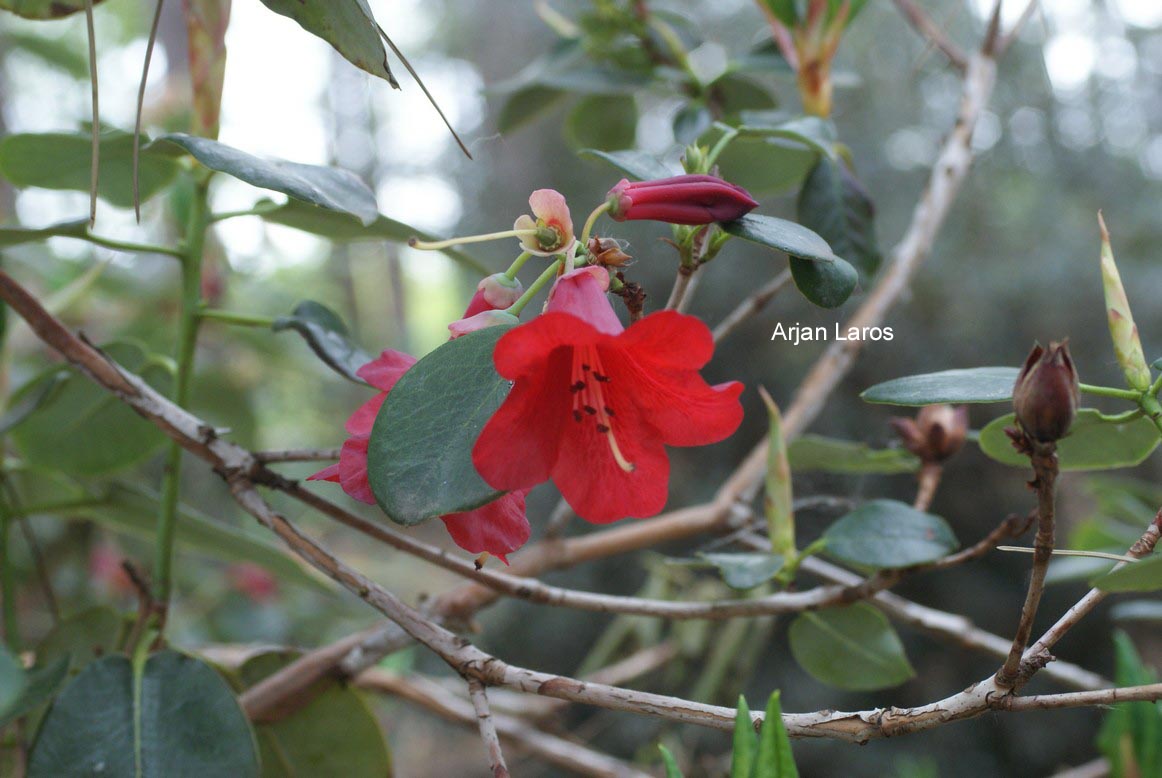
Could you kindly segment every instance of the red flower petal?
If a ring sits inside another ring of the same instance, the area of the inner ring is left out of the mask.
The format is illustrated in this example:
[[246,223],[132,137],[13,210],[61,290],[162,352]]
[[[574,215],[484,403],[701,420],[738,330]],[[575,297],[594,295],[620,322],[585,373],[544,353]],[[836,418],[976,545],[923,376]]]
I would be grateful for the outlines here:
[[461,548],[474,554],[489,553],[507,564],[506,555],[518,549],[528,541],[531,531],[526,515],[525,497],[527,489],[511,492],[480,508],[474,510],[440,517],[453,541]]
[[[502,336],[494,349],[494,364],[499,374],[507,379],[514,380],[535,373],[543,372],[549,355],[557,348],[598,344],[611,340],[611,336],[602,334],[579,318],[567,313],[551,312],[542,315]],[[564,388],[568,386],[568,374],[570,367],[566,364]]]
[[388,391],[383,391],[360,406],[348,419],[344,426],[348,435],[369,437],[376,417],[382,405],[388,396]]
[[619,343],[624,349],[632,351],[637,362],[663,368],[690,370],[699,370],[712,358],[714,345],[712,335],[708,327],[700,320],[695,317],[671,311],[661,311],[649,315],[631,325],[619,339]]
[[609,284],[608,272],[602,268],[589,266],[573,270],[558,278],[549,294],[546,311],[566,313],[576,316],[592,326],[600,332],[611,335],[617,335],[625,329],[618,319],[606,294]]
[[306,480],[319,480],[340,483],[340,465],[335,463],[307,477]]
[[341,449],[339,466],[340,470],[340,485],[347,494],[358,501],[368,504],[375,504],[375,498],[369,484],[367,466],[368,438],[356,436],[345,441]]
[[380,356],[364,365],[357,371],[357,375],[374,387],[386,392],[390,390],[405,372],[416,363],[417,359],[403,352],[391,349],[387,349],[382,352]]

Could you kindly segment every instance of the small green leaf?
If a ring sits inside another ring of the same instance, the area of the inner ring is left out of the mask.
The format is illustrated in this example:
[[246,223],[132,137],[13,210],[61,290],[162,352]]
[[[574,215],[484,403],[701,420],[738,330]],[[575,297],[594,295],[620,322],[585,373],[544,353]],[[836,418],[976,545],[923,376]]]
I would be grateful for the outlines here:
[[839,260],[828,243],[816,233],[805,227],[785,219],[752,213],[730,222],[725,222],[720,225],[727,232],[737,237],[766,246],[799,258],[827,263]]
[[775,691],[769,698],[758,740],[758,747],[754,767],[753,778],[798,778],[798,772],[794,759],[788,734],[783,723],[779,691]]
[[574,148],[592,148],[597,150],[610,151],[629,148],[634,145],[638,114],[635,98],[628,95],[593,95],[582,98],[570,112],[565,125],[565,137]]
[[804,472],[813,471],[854,474],[894,474],[911,473],[919,470],[920,460],[904,448],[874,449],[864,443],[836,439],[815,435],[804,435],[789,444],[788,455],[792,470]]
[[969,368],[903,377],[877,384],[861,393],[861,398],[870,403],[910,406],[920,406],[939,403],[990,403],[1011,401],[1012,391],[1019,372],[1018,368],[998,367]]
[[6,717],[10,711],[14,710],[26,687],[27,683],[26,673],[20,661],[4,648],[0,646],[0,719]]
[[[1099,412],[1093,409],[1080,409],[1066,437],[1057,442],[1057,453],[1060,469],[1064,471],[1081,471],[1114,469],[1134,466],[1144,461],[1160,444],[1159,433],[1150,420],[1144,417],[1129,422],[1111,423],[1102,421]],[[996,461],[1015,467],[1029,467],[1029,458],[1016,452],[1004,431],[1005,427],[1016,427],[1013,413],[992,421],[981,430],[978,442],[983,452]]]
[[652,156],[640,151],[629,150],[608,152],[597,149],[585,149],[578,152],[580,156],[601,160],[609,164],[630,178],[637,180],[655,180],[672,176],[676,174]]
[[357,371],[373,359],[350,340],[350,334],[341,317],[329,308],[315,301],[307,300],[297,304],[290,316],[279,317],[271,328],[276,332],[294,330],[300,334],[314,353],[330,368],[348,380],[365,385],[365,381],[357,375]]
[[[61,18],[84,11],[86,6],[85,0],[0,0],[0,9],[12,12],[25,18],[36,20],[48,20]],[[94,6],[104,0],[93,0]]]
[[805,671],[817,680],[830,686],[853,691],[871,691],[896,686],[915,676],[900,639],[883,614],[867,603],[858,603],[854,605],[799,614],[789,628],[790,648],[795,659]]
[[748,705],[744,697],[740,694],[733,733],[730,778],[751,778],[758,742]]
[[[91,135],[86,133],[13,134],[0,141],[0,173],[17,187],[38,187],[57,190],[90,191]],[[112,205],[124,208],[133,207],[132,170],[133,135],[117,130],[103,130],[100,137],[98,196]],[[174,160],[159,156],[143,154],[140,160],[139,175],[140,197],[145,200],[169,186],[179,172],[179,166]]]
[[[44,391],[44,382],[56,382],[56,388],[40,403],[39,407],[12,430],[12,439],[28,463],[62,470],[70,475],[87,476],[101,475],[124,469],[146,458],[164,442],[165,436],[157,427],[143,419],[130,408],[86,377],[70,370],[47,373],[22,387],[13,397],[12,402],[16,406]],[[171,378],[169,370],[158,361],[149,357],[139,345],[122,342],[107,345],[103,350],[111,359],[126,369],[139,375],[158,391],[166,395]]]
[[767,521],[771,552],[776,555],[793,558],[796,554],[792,482],[791,469],[788,460],[787,446],[782,431],[782,418],[777,405],[764,388],[760,386],[760,393],[768,412],[768,450],[764,497],[764,513]]
[[480,507],[503,494],[482,481],[472,462],[471,451],[480,432],[508,394],[511,385],[496,373],[491,359],[496,342],[511,328],[500,326],[480,330],[443,344],[409,369],[392,390],[376,418],[369,443],[368,458],[369,483],[379,505],[394,522],[410,526],[438,516]]
[[306,31],[324,40],[350,62],[362,70],[398,86],[388,64],[387,57],[374,16],[366,0],[260,0],[268,9],[295,21]]
[[[380,214],[371,224],[365,225],[352,215],[319,207],[299,200],[292,199],[280,206],[271,205],[270,210],[262,210],[261,216],[264,220],[320,236],[339,243],[385,240],[406,244],[413,236],[424,242],[438,240],[435,236]],[[489,270],[478,261],[458,250],[447,247],[439,252],[460,264],[482,275],[489,274]],[[271,201],[260,201],[261,205]]]
[[708,108],[703,103],[693,102],[681,107],[671,123],[676,141],[684,145],[692,143],[710,127],[713,121],[713,117]]
[[756,552],[716,553],[700,552],[698,557],[716,568],[725,583],[732,588],[739,590],[750,590],[773,579],[784,566],[784,556]]
[[29,778],[64,778],[96,775],[143,777],[225,775],[245,778],[259,775],[258,759],[250,726],[225,681],[206,662],[169,650],[151,655],[137,671],[125,656],[107,656],[90,664],[60,694],[43,721],[31,751],[28,768]]
[[[69,662],[67,658],[62,657],[50,663],[42,663],[24,672],[24,683],[19,695],[5,707],[0,699],[0,730],[13,721],[31,712],[39,706],[50,700],[66,677],[69,667]],[[4,679],[0,677],[0,689],[4,688]]]
[[761,0],[763,5],[784,26],[788,28],[792,28],[798,25],[800,16],[799,11],[799,7],[800,3],[795,0]]
[[348,171],[333,167],[310,165],[274,159],[263,159],[217,141],[173,132],[159,137],[143,150],[143,155],[160,156],[169,154],[171,148],[187,152],[207,168],[227,174],[257,187],[273,190],[314,205],[356,216],[365,225],[371,225],[380,216],[373,192],[359,177]]
[[[804,147],[798,140],[790,141],[775,137],[770,138],[741,136],[730,142],[718,157],[717,163],[723,178],[746,189],[753,195],[761,196],[785,193],[799,186],[817,160],[819,154],[813,149]],[[713,129],[703,137],[703,143],[715,143],[722,135]]]
[[516,91],[507,97],[500,109],[497,119],[497,128],[502,135],[516,130],[557,106],[569,96],[568,92],[560,89],[538,85],[531,85]]
[[[289,715],[255,725],[264,778],[280,778],[284,776],[341,776],[345,778],[379,778],[392,775],[390,753],[379,724],[364,695],[348,684],[331,684]],[[299,655],[288,651],[263,652],[247,659],[238,672],[243,686],[249,688],[292,662]]]
[[833,523],[824,533],[825,553],[838,560],[869,569],[891,569],[908,567],[937,560],[955,550],[959,544],[951,528],[941,517],[919,511],[904,503],[892,500],[877,499],[867,502]]
[[826,240],[837,253],[854,263],[866,278],[873,275],[880,265],[882,257],[877,244],[874,220],[874,204],[862,185],[842,161],[825,156],[819,159],[803,184],[798,200],[797,218],[800,223],[813,230]]
[[792,256],[788,261],[795,285],[807,299],[818,306],[829,309],[835,308],[843,304],[851,295],[858,283],[858,271],[844,260],[837,258],[831,261],[821,261],[807,260]]
[[[737,117],[746,112],[771,110],[778,104],[768,89],[755,81],[736,72],[728,71],[713,82],[709,88],[713,100],[720,110],[720,115],[724,117]],[[701,131],[705,130],[710,126],[708,121]]]
[[1110,572],[1092,581],[1092,585],[1105,591],[1114,592],[1139,592],[1154,591],[1162,589],[1162,555],[1156,554],[1137,562],[1126,565]]
[[54,236],[81,237],[87,235],[88,219],[63,222],[42,228],[28,228],[14,225],[0,226],[0,248],[7,248],[25,243],[42,241]]
[[[1146,701],[1137,701],[1112,705],[1097,738],[1097,746],[1110,762],[1110,775],[1123,777],[1162,775],[1162,703]],[[1156,682],[1157,675],[1146,667],[1127,634],[1119,630],[1114,633],[1115,661],[1115,681],[1119,687],[1142,685]]]
[[5,435],[42,406],[65,379],[62,374],[56,373],[43,380],[37,382],[31,390],[22,394],[18,400],[14,399],[11,405],[0,418],[0,435]]
[[830,120],[812,116],[804,116],[786,120],[786,114],[780,111],[746,111],[741,114],[742,123],[737,129],[740,134],[746,136],[777,138],[798,143],[821,155],[835,159],[839,156],[835,148],[838,135],[835,125]]
[[73,614],[61,620],[54,626],[37,647],[36,654],[40,663],[66,659],[69,672],[75,675],[96,659],[115,652],[120,644],[122,635],[126,628],[126,621],[113,609],[105,607],[94,607]]
[[673,754],[666,746],[659,744],[658,747],[662,757],[665,770],[665,778],[684,778],[682,773]]

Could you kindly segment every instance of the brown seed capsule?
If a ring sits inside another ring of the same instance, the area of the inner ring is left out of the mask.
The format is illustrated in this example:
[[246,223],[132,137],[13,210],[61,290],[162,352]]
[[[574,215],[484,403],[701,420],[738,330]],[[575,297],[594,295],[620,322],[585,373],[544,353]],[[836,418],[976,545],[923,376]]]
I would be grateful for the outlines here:
[[954,407],[946,404],[937,404],[923,407],[915,418],[893,418],[889,422],[901,439],[905,447],[924,462],[941,462],[956,454],[964,445],[968,426],[968,412],[965,406]]
[[1079,403],[1079,383],[1078,376],[1069,352],[1067,340],[1060,343],[1051,343],[1047,350],[1036,344],[1026,360],[1014,387],[1013,399],[1015,414],[1022,430],[1030,439],[1040,442],[1054,442],[1066,434],[1075,417]]
[[587,247],[592,257],[592,263],[608,267],[623,267],[631,261],[632,257],[625,253],[620,242],[611,238],[600,238],[595,236],[590,239]]

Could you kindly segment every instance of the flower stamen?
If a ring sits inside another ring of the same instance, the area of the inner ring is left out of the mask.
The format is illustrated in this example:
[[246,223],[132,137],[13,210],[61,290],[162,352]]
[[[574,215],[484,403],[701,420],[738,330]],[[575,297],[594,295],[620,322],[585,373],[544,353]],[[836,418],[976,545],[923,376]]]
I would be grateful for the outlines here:
[[[573,396],[573,418],[580,423],[587,415],[594,418],[597,432],[605,436],[615,462],[625,472],[633,472],[635,468],[634,464],[626,459],[619,446],[612,429],[613,410],[605,402],[602,385],[610,383],[610,378],[602,372],[598,353],[593,346],[574,348],[570,391]],[[591,376],[596,382],[585,380]]]

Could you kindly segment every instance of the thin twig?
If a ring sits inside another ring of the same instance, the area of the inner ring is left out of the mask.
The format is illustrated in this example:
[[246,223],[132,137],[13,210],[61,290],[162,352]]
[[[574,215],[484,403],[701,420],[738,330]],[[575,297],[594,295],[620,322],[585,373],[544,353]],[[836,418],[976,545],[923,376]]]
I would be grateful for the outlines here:
[[132,195],[136,220],[140,224],[141,216],[139,182],[140,141],[142,124],[144,99],[147,80],[164,4],[164,0],[158,0],[152,22],[143,64],[142,74],[137,96],[132,155]]
[[1011,711],[1038,710],[1115,704],[1121,702],[1162,700],[1162,682],[1146,685],[1067,693],[1039,695],[1020,697],[1008,695],[1003,697],[995,704],[998,708]]
[[916,510],[927,511],[934,498],[942,477],[943,469],[938,462],[925,462],[918,473],[917,478],[918,486],[916,495],[914,499],[913,506]]
[[505,760],[483,683],[476,677],[466,677],[470,697],[474,710],[481,737],[486,747],[488,753],[490,768],[495,778],[509,778],[509,772]]
[[85,11],[91,87],[91,110],[92,116],[91,143],[90,192],[90,203],[89,226],[95,226],[97,199],[97,192],[99,176],[100,136],[100,123],[98,77],[93,0],[85,0]]
[[1033,13],[1039,8],[1039,0],[1029,0],[1021,15],[1010,31],[1002,37],[996,47],[997,56],[1003,56],[1015,41],[1021,30],[1032,17]]
[[1109,761],[1103,756],[1081,765],[1063,769],[1054,773],[1051,778],[1105,778],[1110,775],[1111,769]]
[[714,342],[717,343],[730,334],[750,317],[758,313],[784,288],[793,280],[789,269],[783,271],[740,304],[715,327],[712,334]]
[[297,449],[289,449],[262,451],[254,451],[254,457],[257,462],[265,464],[283,462],[301,462],[338,460],[340,456],[340,448],[301,448]]
[[924,11],[911,0],[894,0],[895,5],[912,27],[933,46],[938,49],[946,56],[950,63],[962,72],[967,69],[968,59],[963,50],[946,35],[942,29],[931,20]]

